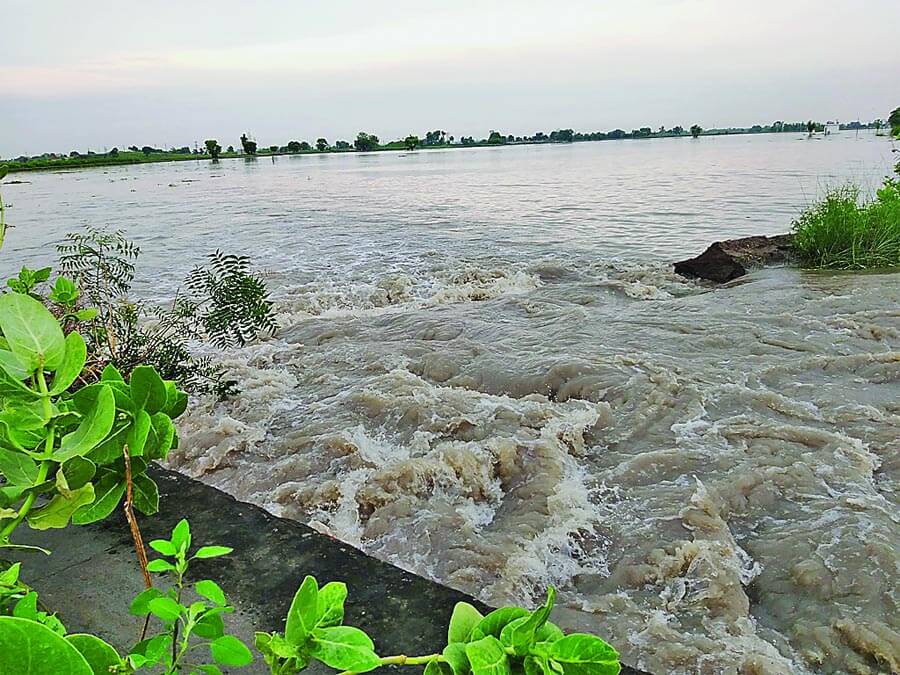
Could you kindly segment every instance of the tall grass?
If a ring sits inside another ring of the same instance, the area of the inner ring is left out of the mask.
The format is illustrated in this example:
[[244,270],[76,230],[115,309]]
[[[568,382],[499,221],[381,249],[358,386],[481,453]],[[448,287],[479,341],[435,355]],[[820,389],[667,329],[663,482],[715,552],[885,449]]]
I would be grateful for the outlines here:
[[853,185],[830,190],[823,199],[806,210],[794,223],[794,246],[806,267],[853,270],[896,267],[900,266],[900,179],[887,179],[874,200],[861,202],[859,189]]

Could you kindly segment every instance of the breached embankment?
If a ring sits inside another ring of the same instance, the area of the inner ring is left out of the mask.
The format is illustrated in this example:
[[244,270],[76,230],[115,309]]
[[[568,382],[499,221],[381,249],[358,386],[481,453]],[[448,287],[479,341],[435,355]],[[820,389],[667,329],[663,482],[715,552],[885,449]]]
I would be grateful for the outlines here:
[[225,403],[199,401],[182,422],[183,441],[171,465],[247,501],[356,545],[369,554],[493,604],[533,603],[550,583],[558,587],[566,622],[608,637],[631,663],[651,672],[886,673],[898,642],[898,440],[900,432],[900,276],[807,274],[788,267],[756,270],[726,287],[710,287],[675,275],[670,267],[548,259],[525,264],[471,263],[405,275],[374,272],[369,279],[332,277],[280,290],[285,319],[277,339],[230,353],[227,363],[243,386],[242,396]]

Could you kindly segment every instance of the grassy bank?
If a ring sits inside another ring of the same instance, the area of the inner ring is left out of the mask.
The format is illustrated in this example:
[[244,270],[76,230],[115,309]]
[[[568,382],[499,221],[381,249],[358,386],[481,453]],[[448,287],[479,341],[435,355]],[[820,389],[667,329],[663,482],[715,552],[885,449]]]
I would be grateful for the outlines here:
[[[888,178],[873,200],[861,201],[858,187],[846,186],[830,190],[823,199],[805,211],[794,223],[794,245],[806,266],[813,268],[851,270],[900,267],[900,179]],[[895,169],[900,176],[900,163]]]

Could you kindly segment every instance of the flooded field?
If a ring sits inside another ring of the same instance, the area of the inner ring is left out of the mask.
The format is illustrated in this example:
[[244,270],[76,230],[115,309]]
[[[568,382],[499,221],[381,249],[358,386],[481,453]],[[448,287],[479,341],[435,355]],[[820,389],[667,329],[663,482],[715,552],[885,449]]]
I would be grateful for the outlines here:
[[787,135],[594,143],[547,147],[232,161],[24,176],[30,183],[6,188],[14,225],[6,244],[22,260],[82,224],[120,226],[145,249],[138,285],[146,295],[166,296],[189,268],[214,248],[251,255],[268,274],[282,325],[277,337],[225,354],[243,393],[227,403],[199,400],[182,422],[182,445],[170,462],[181,471],[360,547],[373,555],[492,602],[533,602],[552,583],[562,592],[562,624],[589,628],[609,637],[629,663],[654,673],[884,673],[900,671],[900,274],[811,274],[791,269],[768,269],[715,289],[676,277],[668,262],[702,250],[712,239],[787,231],[792,217],[825,186],[850,179],[873,187],[889,169],[890,143],[849,134],[811,141]]

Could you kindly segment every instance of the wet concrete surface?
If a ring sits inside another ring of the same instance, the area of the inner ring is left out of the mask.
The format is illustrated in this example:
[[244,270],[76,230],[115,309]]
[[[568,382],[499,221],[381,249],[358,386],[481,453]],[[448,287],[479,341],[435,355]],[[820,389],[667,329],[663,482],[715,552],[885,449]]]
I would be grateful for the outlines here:
[[[229,557],[192,562],[190,579],[212,578],[218,582],[237,611],[226,617],[226,629],[252,646],[254,631],[281,630],[294,593],[306,574],[313,574],[320,582],[343,581],[349,586],[345,623],[363,628],[373,639],[380,654],[426,654],[441,649],[446,641],[446,628],[454,604],[461,600],[488,609],[468,596],[369,557],[354,548],[319,533],[298,522],[278,518],[257,507],[236,500],[218,490],[171,471],[152,466],[150,471],[160,488],[160,513],[139,519],[145,542],[167,536],[182,516],[190,520],[194,546],[216,544],[235,548]],[[144,588],[128,526],[121,512],[95,525],[39,532],[21,528],[16,542],[49,548],[51,556],[26,551],[17,555],[23,562],[23,579],[37,589],[44,604],[58,613],[70,632],[92,632],[124,651],[138,640],[143,621],[127,613],[131,598]],[[268,673],[260,656],[255,663],[240,673]],[[305,672],[316,674],[334,672],[316,663]],[[640,673],[625,667],[625,675]],[[401,670],[412,674],[416,669],[408,667]]]

